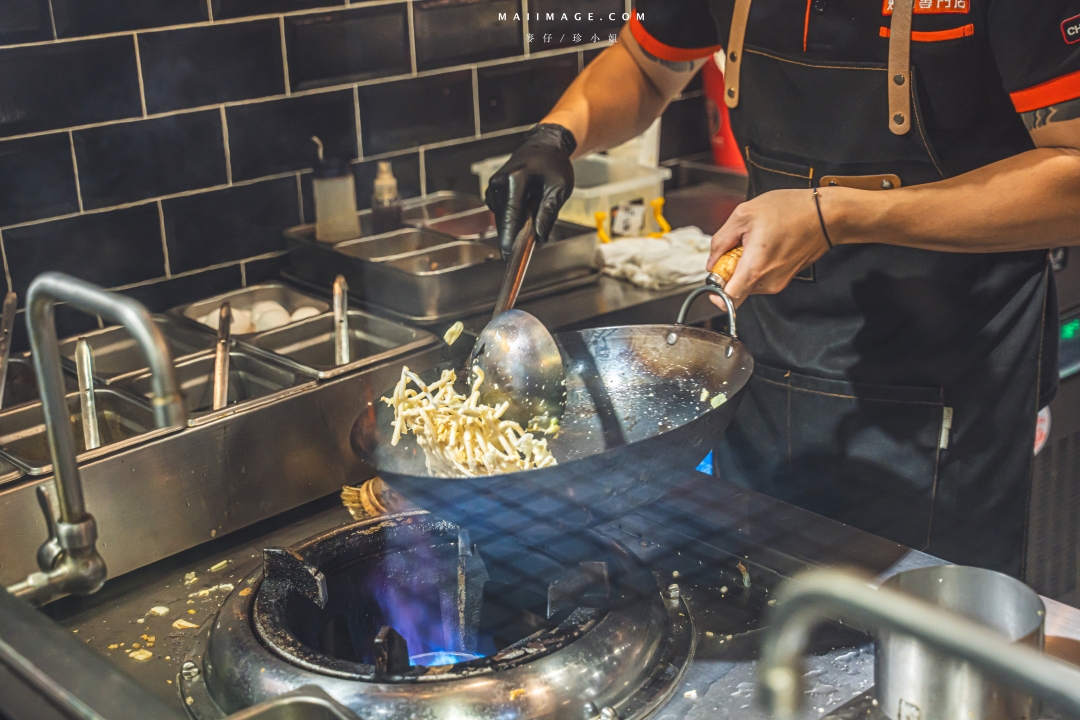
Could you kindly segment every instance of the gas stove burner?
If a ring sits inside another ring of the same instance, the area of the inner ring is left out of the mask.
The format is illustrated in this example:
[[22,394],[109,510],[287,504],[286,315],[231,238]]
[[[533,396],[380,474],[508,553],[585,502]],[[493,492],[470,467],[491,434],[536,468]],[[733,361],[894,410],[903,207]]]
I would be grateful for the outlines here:
[[470,544],[467,533],[420,510],[355,522],[290,547],[265,549],[263,568],[239,584],[212,623],[205,625],[185,660],[181,688],[189,712],[198,720],[215,719],[301,687],[316,685],[361,717],[378,716],[387,720],[452,715],[461,720],[539,718],[583,720],[612,712],[624,720],[646,716],[671,694],[692,656],[695,639],[689,613],[682,601],[662,594],[652,573],[622,545],[592,533],[569,534],[537,545],[511,537],[487,537],[479,547]]

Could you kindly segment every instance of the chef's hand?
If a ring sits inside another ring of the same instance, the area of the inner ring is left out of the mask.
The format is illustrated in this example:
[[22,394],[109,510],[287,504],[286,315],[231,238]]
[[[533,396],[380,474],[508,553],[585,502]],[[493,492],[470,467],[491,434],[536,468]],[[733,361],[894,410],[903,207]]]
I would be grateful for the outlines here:
[[485,198],[488,206],[494,212],[503,258],[508,259],[517,236],[528,217],[533,217],[536,242],[546,241],[557,219],[559,211],[572,192],[574,184],[574,173],[570,159],[577,145],[572,133],[560,125],[540,124],[528,132],[523,143],[490,179]]
[[[708,268],[712,268],[722,255],[741,244],[744,248],[743,254],[725,289],[737,305],[753,294],[775,294],[785,288],[795,275],[822,256],[829,248],[818,217],[813,196],[809,190],[777,190],[765,193],[738,206],[723,226],[712,238]],[[718,307],[723,308],[723,302],[718,296],[709,296]],[[826,211],[825,193],[821,193],[822,209]]]

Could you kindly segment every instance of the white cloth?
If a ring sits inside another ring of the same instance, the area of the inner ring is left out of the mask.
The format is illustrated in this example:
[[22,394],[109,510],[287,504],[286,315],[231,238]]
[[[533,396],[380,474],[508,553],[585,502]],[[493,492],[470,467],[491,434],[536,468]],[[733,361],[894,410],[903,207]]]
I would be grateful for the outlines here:
[[696,227],[691,226],[673,230],[660,238],[634,237],[616,239],[609,243],[599,245],[600,264],[604,273],[647,289],[662,289],[677,285],[703,282],[709,273],[706,267],[709,255],[711,238]]

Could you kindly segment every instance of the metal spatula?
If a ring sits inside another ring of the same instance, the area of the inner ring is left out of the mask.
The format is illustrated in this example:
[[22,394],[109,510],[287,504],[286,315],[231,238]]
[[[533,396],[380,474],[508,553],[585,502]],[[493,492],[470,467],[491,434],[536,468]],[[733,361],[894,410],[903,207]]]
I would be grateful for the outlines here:
[[515,421],[525,427],[532,423],[544,429],[556,427],[565,407],[566,397],[565,372],[560,351],[548,329],[531,314],[513,308],[521,288],[535,244],[532,222],[528,220],[516,240],[492,319],[479,335],[469,360],[469,369],[480,368],[485,379],[480,389],[482,404],[496,406],[508,400],[510,404],[502,418]]

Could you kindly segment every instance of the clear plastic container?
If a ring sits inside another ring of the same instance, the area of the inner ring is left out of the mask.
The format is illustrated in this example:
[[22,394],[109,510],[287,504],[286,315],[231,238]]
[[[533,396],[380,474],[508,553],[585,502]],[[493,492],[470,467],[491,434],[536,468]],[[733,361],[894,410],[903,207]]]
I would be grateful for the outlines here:
[[[573,192],[560,213],[560,219],[589,227],[596,227],[596,212],[606,213],[605,230],[611,236],[611,219],[620,212],[620,208],[644,206],[645,232],[659,231],[650,205],[653,200],[663,196],[663,182],[671,177],[671,169],[645,167],[636,163],[595,154],[574,161],[575,185]],[[510,157],[506,155],[473,163],[471,171],[479,177],[482,197],[491,177]]]

